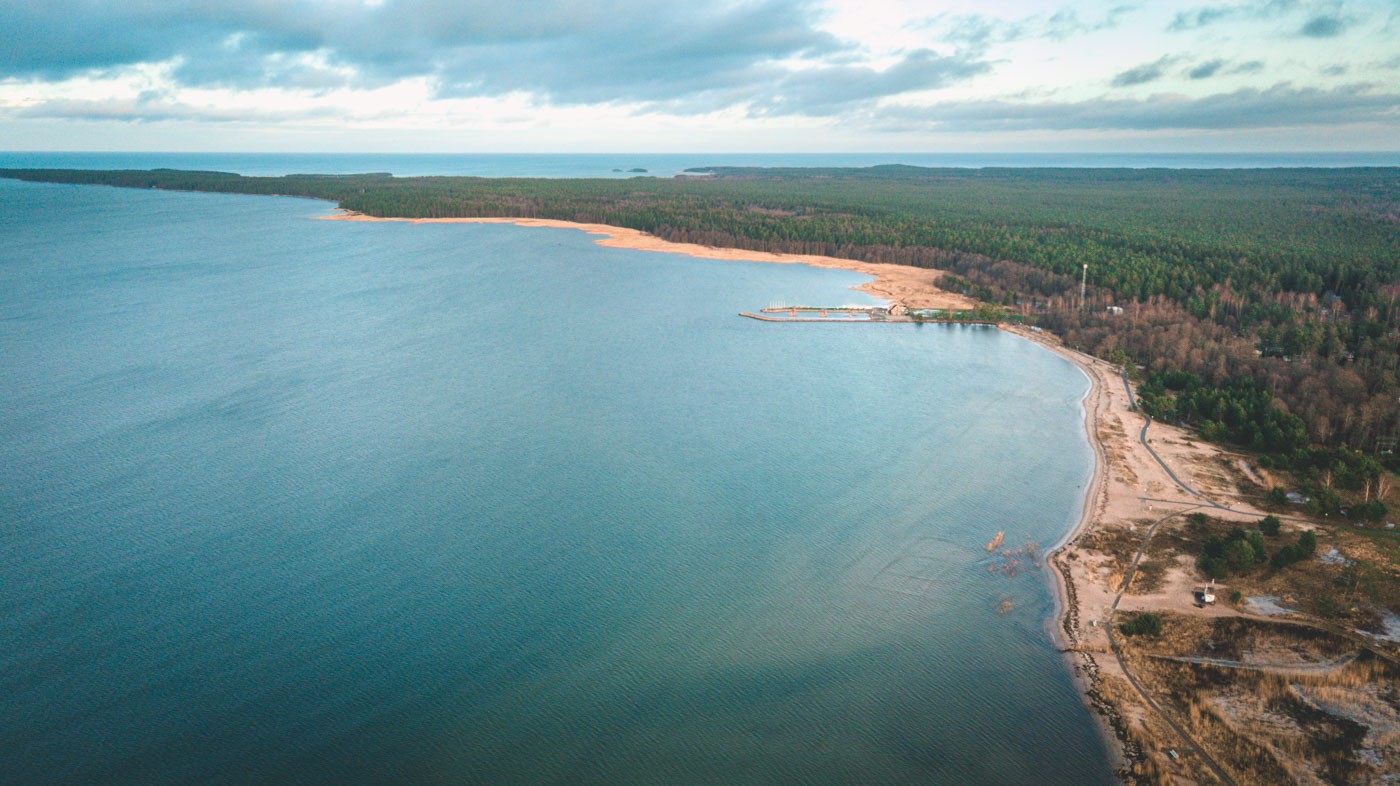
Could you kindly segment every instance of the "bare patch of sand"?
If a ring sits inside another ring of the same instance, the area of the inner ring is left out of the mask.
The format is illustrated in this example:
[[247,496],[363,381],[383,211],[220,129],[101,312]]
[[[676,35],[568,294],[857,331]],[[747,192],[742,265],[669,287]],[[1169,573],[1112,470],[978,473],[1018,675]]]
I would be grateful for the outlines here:
[[788,254],[715,247],[667,241],[637,230],[602,224],[589,224],[547,219],[525,218],[380,218],[347,211],[321,217],[326,220],[380,222],[391,221],[419,224],[432,223],[477,223],[573,229],[600,236],[596,244],[606,247],[679,254],[696,258],[737,261],[751,261],[809,265],[815,267],[841,269],[872,276],[873,280],[852,288],[915,309],[966,309],[976,307],[976,301],[963,295],[939,289],[934,283],[942,275],[942,271],[888,263],[865,262],[818,255]]

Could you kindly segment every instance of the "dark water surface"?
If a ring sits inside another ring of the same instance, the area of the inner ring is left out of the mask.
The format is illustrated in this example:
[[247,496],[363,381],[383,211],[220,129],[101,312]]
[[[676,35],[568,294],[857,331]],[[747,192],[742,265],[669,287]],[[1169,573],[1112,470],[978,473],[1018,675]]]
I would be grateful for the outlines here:
[[1044,627],[1052,601],[1040,572],[1005,577],[981,546],[999,529],[1011,544],[1056,541],[1073,523],[1091,464],[1078,405],[1088,383],[1067,361],[991,328],[899,325],[771,325],[735,316],[773,302],[862,303],[854,273],[600,249],[580,232],[493,226],[314,222],[330,205],[310,201],[0,182],[0,697],[0,782],[969,783],[1094,783],[1109,779],[1103,748]]

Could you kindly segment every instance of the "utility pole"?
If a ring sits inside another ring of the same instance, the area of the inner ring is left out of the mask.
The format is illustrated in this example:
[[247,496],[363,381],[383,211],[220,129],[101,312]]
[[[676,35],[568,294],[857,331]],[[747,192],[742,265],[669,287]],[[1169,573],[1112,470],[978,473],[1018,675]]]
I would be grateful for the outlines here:
[[1081,282],[1080,303],[1080,310],[1083,311],[1085,307],[1087,276],[1087,270],[1088,266],[1085,262],[1083,265]]

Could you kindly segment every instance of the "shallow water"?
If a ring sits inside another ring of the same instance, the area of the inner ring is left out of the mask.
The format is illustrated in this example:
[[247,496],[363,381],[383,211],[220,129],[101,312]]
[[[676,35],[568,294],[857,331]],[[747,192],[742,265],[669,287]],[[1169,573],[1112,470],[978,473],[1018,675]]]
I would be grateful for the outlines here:
[[736,316],[774,302],[869,303],[847,271],[707,260],[596,247],[584,233],[504,226],[315,222],[329,206],[310,201],[0,182],[0,338],[7,364],[0,381],[0,696],[0,782],[1089,783],[1109,780],[1103,745],[1043,627],[1052,603],[1043,574],[982,549],[998,529],[1011,545],[1054,542],[1074,523],[1092,460],[1081,426],[1085,377],[1060,357],[1000,331],[937,325],[772,325]]

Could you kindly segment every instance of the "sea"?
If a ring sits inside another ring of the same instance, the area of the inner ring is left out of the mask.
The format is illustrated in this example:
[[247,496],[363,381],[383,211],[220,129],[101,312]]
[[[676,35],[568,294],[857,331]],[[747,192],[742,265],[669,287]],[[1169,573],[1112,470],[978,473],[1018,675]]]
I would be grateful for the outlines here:
[[402,176],[443,175],[493,177],[596,178],[671,177],[690,170],[721,166],[784,167],[865,167],[897,164],[927,167],[976,168],[1174,168],[1183,169],[1308,167],[1313,168],[1400,166],[1400,152],[1274,153],[816,153],[538,154],[452,154],[298,153],[28,152],[0,151],[0,168],[149,169],[162,168],[230,172],[252,176],[277,176],[291,174],[348,174],[378,172]]
[[[1042,554],[1076,524],[1093,468],[1081,406],[1089,382],[1075,366],[1040,346],[989,327],[906,324],[767,324],[737,314],[775,304],[872,304],[852,272],[601,248],[579,230],[321,221],[331,204],[301,199],[0,182],[0,783],[1089,784],[1112,782],[1108,749],[1048,632],[1054,604]],[[260,173],[361,170],[428,173],[447,158],[71,155],[61,166],[178,166]],[[571,164],[553,158],[459,159],[450,172],[541,175],[639,166],[663,173],[711,158],[620,156]],[[59,165],[53,157],[6,154],[1,165]]]

